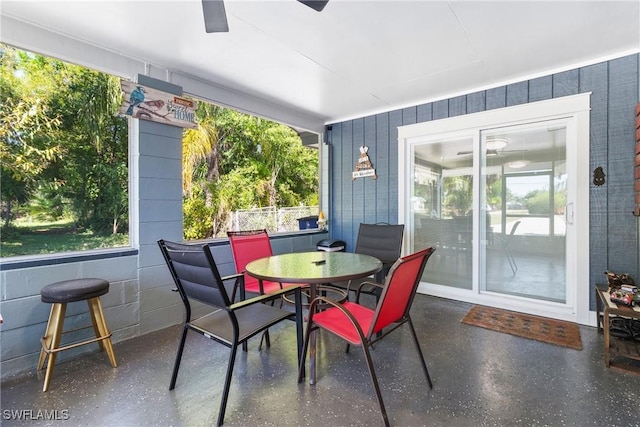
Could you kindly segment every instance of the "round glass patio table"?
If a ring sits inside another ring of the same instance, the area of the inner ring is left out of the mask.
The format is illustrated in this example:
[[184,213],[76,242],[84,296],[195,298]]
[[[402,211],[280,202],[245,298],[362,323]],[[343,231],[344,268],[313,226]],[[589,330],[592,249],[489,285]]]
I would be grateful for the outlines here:
[[[382,262],[377,258],[366,255],[344,252],[333,252],[316,251],[308,252],[281,254],[255,260],[246,265],[246,273],[260,280],[266,280],[284,283],[308,283],[310,287],[310,298],[314,299],[317,294],[317,285],[351,280],[368,276],[382,270]],[[314,384],[316,379],[315,366],[315,332],[312,332],[309,345],[309,358],[310,384]]]

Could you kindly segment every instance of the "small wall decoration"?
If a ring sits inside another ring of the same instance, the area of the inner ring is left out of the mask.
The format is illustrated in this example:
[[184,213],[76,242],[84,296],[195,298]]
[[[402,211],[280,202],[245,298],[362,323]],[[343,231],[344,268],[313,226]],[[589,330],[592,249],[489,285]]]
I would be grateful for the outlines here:
[[595,169],[594,170],[593,176],[593,181],[594,185],[599,186],[603,185],[605,182],[605,174],[602,168],[600,166]]
[[195,121],[195,111],[196,107],[195,102],[178,96],[141,85],[127,80],[121,80],[121,88],[123,92],[123,102],[118,111],[122,114],[127,115],[137,118],[185,128],[197,129],[197,124]]
[[364,146],[359,148],[360,152],[360,156],[356,165],[355,164],[355,169],[352,173],[352,181],[357,178],[366,177],[373,177],[373,179],[377,179],[376,173],[368,155],[368,147]]

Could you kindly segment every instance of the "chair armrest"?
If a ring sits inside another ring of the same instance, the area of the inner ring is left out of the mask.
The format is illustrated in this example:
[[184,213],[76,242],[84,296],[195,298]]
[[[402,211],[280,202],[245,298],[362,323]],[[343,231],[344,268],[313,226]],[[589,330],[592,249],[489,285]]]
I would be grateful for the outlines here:
[[235,303],[229,306],[229,310],[236,310],[244,307],[249,306],[254,304],[267,302],[278,298],[285,294],[293,291],[300,292],[300,286],[296,286],[294,287],[290,287],[268,294],[261,295]]
[[222,277],[221,276],[221,280],[224,281],[234,279],[244,278],[244,274],[242,273],[237,273],[235,274],[230,275]]
[[382,289],[384,288],[384,285],[376,282],[366,281],[362,281],[364,282],[361,282],[356,290],[356,298],[355,300],[358,304],[361,292],[361,291],[364,285],[367,285],[375,287]]
[[350,344],[358,345],[362,345],[366,340],[364,333],[358,322],[351,312],[341,304],[326,297],[319,296],[314,299],[311,303],[309,309],[309,313],[310,313],[308,321],[312,323],[313,313],[315,313],[317,304],[326,304],[331,306],[339,311],[349,320],[352,325],[356,330],[360,338],[360,343],[353,342]]
[[358,287],[355,291],[359,293],[361,289],[364,285],[368,285],[380,288],[384,288],[384,285],[380,283],[376,282],[368,281],[364,281],[360,283]]
[[244,273],[238,273],[230,275],[226,276],[220,278],[224,282],[230,280],[235,280],[232,291],[231,300],[232,302],[235,301],[237,289],[240,287],[244,292],[244,284],[245,286],[244,277]]
[[324,304],[329,305],[335,307],[339,309],[341,308],[344,309],[340,311],[345,310],[340,303],[337,302],[329,298],[322,296],[318,296],[312,300],[309,307],[309,311],[312,311],[312,308],[319,304]]

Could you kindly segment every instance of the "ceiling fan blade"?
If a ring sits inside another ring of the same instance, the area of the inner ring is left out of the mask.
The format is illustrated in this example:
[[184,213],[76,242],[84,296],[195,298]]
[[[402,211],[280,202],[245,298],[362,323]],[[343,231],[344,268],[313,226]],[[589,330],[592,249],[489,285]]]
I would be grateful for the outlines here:
[[[522,152],[526,152],[530,151],[525,149],[519,150],[505,150],[487,149],[486,151],[486,155],[489,156],[496,156],[501,154],[502,153],[508,153]],[[458,154],[456,155],[466,155],[473,154],[473,151],[461,151],[456,153]]]
[[207,33],[220,32],[228,32],[229,29],[223,0],[202,0],[203,13],[204,17],[205,27]]
[[319,12],[322,11],[327,4],[329,0],[297,0],[301,3]]

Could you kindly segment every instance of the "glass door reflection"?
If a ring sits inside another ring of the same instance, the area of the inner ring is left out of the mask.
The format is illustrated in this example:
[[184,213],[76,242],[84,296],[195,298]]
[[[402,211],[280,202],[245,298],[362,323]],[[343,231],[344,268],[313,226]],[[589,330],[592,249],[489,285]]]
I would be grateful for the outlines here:
[[[485,147],[481,155],[482,169],[482,201],[487,210],[484,227],[492,236],[480,250],[481,291],[503,294],[562,303],[566,303],[566,231],[564,213],[566,202],[567,177],[566,172],[566,128],[561,121],[503,128],[482,132],[482,141]],[[495,140],[502,140],[503,147],[492,151],[488,146]]]
[[466,289],[472,289],[472,250],[473,220],[472,213],[474,189],[473,170],[473,136],[463,136],[461,137],[442,138],[415,146],[413,158],[413,174],[410,209],[413,220],[413,245],[415,250],[433,246],[437,249],[430,263],[428,263],[422,279],[428,282],[451,287]]
[[[464,133],[445,134],[412,145],[412,176],[409,208],[413,233],[410,237],[414,251],[434,245],[437,250],[422,276],[425,282],[452,288],[473,290],[475,277],[475,291],[565,303],[567,296],[566,267],[566,231],[564,215],[567,185],[566,162],[566,126],[562,120],[530,124]],[[474,170],[480,179],[478,185],[474,187]],[[474,249],[476,253],[477,266],[474,274]]]

